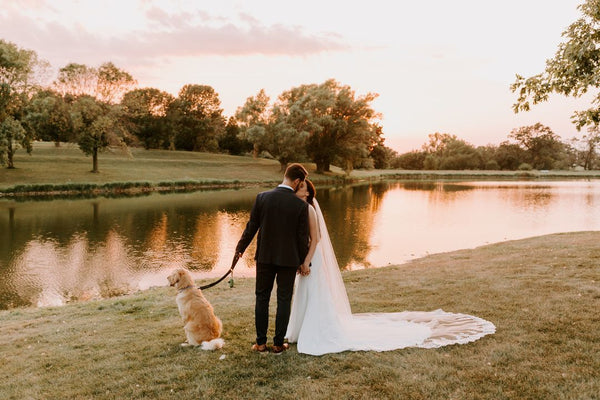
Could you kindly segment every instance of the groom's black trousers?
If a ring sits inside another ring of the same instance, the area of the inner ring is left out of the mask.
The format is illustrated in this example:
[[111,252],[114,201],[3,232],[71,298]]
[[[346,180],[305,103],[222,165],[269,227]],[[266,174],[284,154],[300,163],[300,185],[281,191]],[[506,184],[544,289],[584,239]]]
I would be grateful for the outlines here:
[[255,296],[256,294],[255,315],[255,323],[257,336],[256,341],[258,345],[267,343],[267,336],[269,313],[269,303],[273,287],[275,280],[277,283],[277,304],[275,330],[275,335],[272,343],[277,346],[282,346],[289,321],[294,282],[296,276],[297,268],[286,266],[286,267],[269,264],[257,263],[256,281]]

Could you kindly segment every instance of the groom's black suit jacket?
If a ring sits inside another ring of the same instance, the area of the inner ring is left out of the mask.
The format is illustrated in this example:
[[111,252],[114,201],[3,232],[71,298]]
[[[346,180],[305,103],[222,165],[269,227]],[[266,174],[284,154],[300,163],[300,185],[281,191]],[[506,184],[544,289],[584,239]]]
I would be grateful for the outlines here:
[[293,191],[284,187],[279,187],[258,194],[254,203],[249,220],[236,248],[236,253],[243,253],[252,240],[258,230],[257,247],[255,257],[257,263],[272,264],[280,266],[299,267],[303,262],[308,250],[309,235],[308,228],[308,204],[297,197]]

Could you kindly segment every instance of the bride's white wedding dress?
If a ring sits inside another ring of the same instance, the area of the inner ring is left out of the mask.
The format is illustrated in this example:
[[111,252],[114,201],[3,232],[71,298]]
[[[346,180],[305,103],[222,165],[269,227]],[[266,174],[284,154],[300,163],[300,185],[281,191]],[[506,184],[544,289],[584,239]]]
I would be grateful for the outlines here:
[[446,312],[438,310],[428,312],[408,311],[393,313],[374,313],[352,314],[343,281],[319,205],[315,200],[315,207],[321,237],[311,263],[311,273],[306,277],[297,277],[291,313],[286,336],[290,343],[297,343],[298,353],[317,355],[347,351],[385,351],[409,347],[433,348],[453,344],[469,343],[495,331],[495,326],[490,322],[474,316]]

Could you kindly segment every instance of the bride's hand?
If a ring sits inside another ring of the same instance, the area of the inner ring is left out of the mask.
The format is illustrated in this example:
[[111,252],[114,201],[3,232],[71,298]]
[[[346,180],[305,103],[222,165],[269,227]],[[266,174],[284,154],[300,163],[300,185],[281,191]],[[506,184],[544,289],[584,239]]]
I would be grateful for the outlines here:
[[300,269],[300,273],[302,276],[306,276],[310,274],[310,267],[306,264],[302,264],[299,269]]

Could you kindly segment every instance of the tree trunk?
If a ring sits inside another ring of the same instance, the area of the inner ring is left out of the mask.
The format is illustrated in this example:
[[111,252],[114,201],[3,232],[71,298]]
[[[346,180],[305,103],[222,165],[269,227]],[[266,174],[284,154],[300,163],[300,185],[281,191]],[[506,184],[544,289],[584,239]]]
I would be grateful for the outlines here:
[[58,140],[54,142],[55,146],[56,147],[58,147],[56,148],[60,147],[60,140],[59,142]]
[[13,157],[14,153],[10,139],[9,140],[9,144],[7,150],[7,168],[10,169],[14,169]]
[[283,160],[278,160],[280,164],[281,169],[279,170],[282,172],[284,172],[286,170],[288,163],[287,161]]
[[98,173],[98,148],[94,148],[93,151],[92,157],[93,161],[93,168],[91,172],[94,173]]
[[319,173],[330,172],[330,162],[325,160],[318,160],[316,161],[315,161],[317,169],[317,171],[315,172]]

